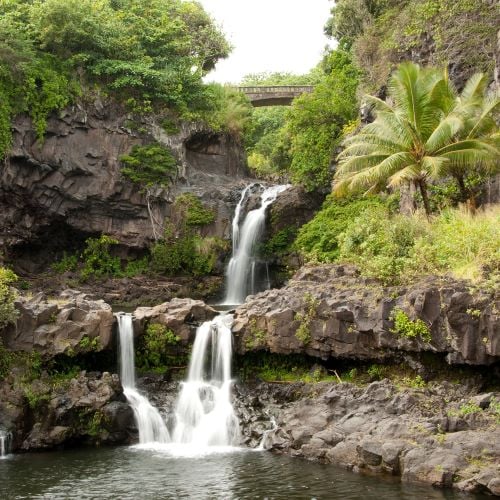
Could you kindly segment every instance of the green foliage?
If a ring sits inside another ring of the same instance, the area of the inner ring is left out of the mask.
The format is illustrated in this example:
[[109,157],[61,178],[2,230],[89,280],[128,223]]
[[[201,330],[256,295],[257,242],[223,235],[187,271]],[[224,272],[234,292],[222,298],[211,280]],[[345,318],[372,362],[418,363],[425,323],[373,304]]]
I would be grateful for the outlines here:
[[359,67],[363,69],[363,85],[365,90],[376,91],[386,83],[386,79],[392,68],[402,60],[416,57],[428,64],[440,65],[451,64],[455,73],[469,78],[475,71],[492,72],[494,62],[491,56],[495,50],[497,27],[500,21],[500,12],[483,0],[338,0],[332,10],[332,15],[325,28],[326,33],[340,41],[340,47],[351,48]]
[[169,365],[172,358],[172,347],[176,346],[180,341],[180,337],[175,334],[172,330],[161,324],[155,323],[150,323],[147,327],[140,344],[137,355],[137,366],[141,369],[145,370],[152,369],[162,369]]
[[312,93],[303,95],[294,100],[291,110],[287,118],[286,131],[290,141],[290,154],[292,159],[290,169],[292,180],[303,185],[308,190],[327,186],[331,178],[330,168],[335,148],[340,142],[344,125],[356,118],[358,111],[356,96],[356,91],[358,84],[358,71],[353,64],[350,55],[346,52],[338,50],[332,52],[323,64],[328,71],[324,79],[317,85]]
[[316,67],[307,74],[300,75],[287,72],[267,72],[248,74],[243,77],[239,85],[242,86],[276,86],[299,85],[315,85],[320,81],[323,75],[320,68]]
[[203,84],[202,78],[220,58],[226,57],[230,49],[220,30],[198,2],[177,0],[152,0],[146,3],[141,0],[49,0],[32,2],[12,0],[0,3],[0,140],[0,158],[6,153],[11,141],[10,120],[15,115],[24,111],[31,115],[39,138],[45,133],[47,116],[50,112],[63,108],[80,92],[80,84],[85,88],[100,87],[104,92],[127,104],[133,112],[147,113],[158,107],[168,107],[188,117],[199,110],[207,113],[220,110],[214,105],[211,87]]
[[473,216],[455,209],[445,211],[431,222],[417,214],[412,216],[390,215],[381,207],[364,212],[338,237],[339,247],[338,261],[355,263],[364,275],[378,278],[388,284],[407,282],[427,274],[441,275],[450,273],[459,278],[467,278],[477,282],[487,276],[493,282],[497,282],[500,276],[500,256],[498,250],[500,246],[500,211],[497,206]]
[[277,232],[261,245],[260,252],[263,257],[273,257],[282,256],[288,252],[291,248],[291,245],[295,239],[298,229],[294,226],[287,226]]
[[255,318],[249,321],[249,331],[245,338],[245,349],[250,350],[260,347],[264,346],[266,341],[267,335],[266,331],[257,327],[257,321]]
[[344,125],[357,117],[356,89],[358,82],[358,70],[353,66],[349,53],[342,51],[332,51],[309,75],[269,74],[251,75],[241,83],[245,85],[297,85],[310,84],[315,85],[314,91],[295,99],[290,109],[275,107],[253,109],[251,123],[246,132],[244,142],[247,150],[249,166],[257,175],[274,181],[290,177],[294,182],[302,184],[309,190],[326,187],[331,177],[330,166],[334,150],[342,137]]
[[131,0],[94,2],[90,0],[48,0],[40,4],[35,4],[32,9],[32,20],[35,34],[44,48],[60,57],[69,59],[75,67],[84,68],[90,77],[105,83],[108,90],[145,101],[159,100],[182,109],[198,98],[204,92],[200,77],[213,67],[218,59],[227,55],[229,46],[202,7],[197,2],[174,0],[152,0],[146,4],[140,0]]
[[11,367],[14,360],[14,356],[12,352],[6,349],[1,338],[0,339],[0,380],[3,380],[10,372]]
[[237,363],[240,378],[244,380],[259,379],[268,382],[286,382],[291,383],[300,382],[307,383],[330,382],[336,381],[335,377],[328,375],[327,371],[303,356],[299,355],[279,355],[261,351],[257,353],[246,353]]
[[81,339],[78,344],[80,349],[87,352],[92,351],[99,351],[101,347],[100,342],[100,338],[98,337],[90,338],[89,336],[85,335],[81,338]]
[[40,408],[43,404],[47,403],[50,399],[50,395],[47,391],[48,388],[44,387],[36,388],[31,384],[23,384],[22,387],[24,396],[29,406],[32,410],[36,410]]
[[[331,17],[328,21],[325,27],[325,34],[336,39],[340,42],[341,46],[350,47],[359,36],[362,35],[367,25],[372,23],[392,4],[393,6],[396,2],[392,0],[337,0],[331,10]],[[400,4],[406,2],[397,2]]]
[[466,403],[461,404],[457,410],[452,410],[448,411],[448,416],[457,416],[464,417],[468,415],[477,413],[482,412],[482,408],[474,402],[470,401]]
[[199,110],[188,114],[184,114],[184,119],[201,120],[212,130],[218,132],[229,132],[236,138],[243,138],[249,126],[252,113],[252,107],[247,97],[242,93],[231,88],[213,83],[206,86],[207,104],[203,109],[200,105]]
[[401,381],[401,385],[415,389],[419,389],[424,388],[426,387],[426,383],[424,379],[419,375],[414,376],[416,377],[404,377]]
[[51,384],[53,388],[59,388],[61,387],[66,388],[69,384],[71,380],[77,378],[81,370],[79,366],[75,365],[76,366],[69,366],[62,370],[57,370],[50,374]]
[[0,331],[9,324],[15,322],[19,314],[14,304],[17,296],[15,290],[11,287],[18,279],[15,273],[9,269],[0,266]]
[[107,421],[106,417],[100,410],[96,410],[91,419],[89,419],[86,430],[88,435],[94,438],[98,438],[106,427]]
[[[178,203],[180,210],[180,220],[175,233],[173,226],[166,227],[163,239],[155,243],[151,248],[151,267],[153,271],[170,276],[184,274],[198,276],[210,274],[214,271],[215,265],[220,254],[227,251],[228,242],[216,237],[203,237],[196,233],[198,225],[208,223],[214,216],[213,212],[203,207],[199,199],[191,195],[183,195]],[[188,219],[190,224],[185,223]]]
[[311,340],[311,333],[310,328],[311,322],[315,319],[320,301],[309,293],[306,293],[304,297],[305,305],[305,309],[304,313],[297,313],[294,319],[299,321],[299,325],[295,333],[296,338],[301,341],[303,345],[307,345]]
[[81,271],[81,276],[82,280],[86,280],[91,277],[98,278],[105,276],[116,276],[121,274],[121,265],[119,257],[115,257],[110,254],[110,250],[111,246],[118,244],[117,240],[106,235],[102,235],[98,238],[88,238],[86,241],[86,246],[83,252],[83,267]]
[[364,275],[378,278],[387,284],[401,281],[405,279],[407,270],[412,264],[412,255],[416,239],[426,234],[426,222],[416,217],[408,217],[397,215],[390,217],[386,208],[380,205],[372,208],[361,213],[338,238],[338,260],[353,263],[359,266]]
[[35,42],[25,24],[25,19],[20,19],[19,12],[14,12],[17,7],[20,11],[24,8],[15,1],[8,4],[0,4],[0,103],[0,160],[4,156],[10,146],[11,140],[11,118],[17,114],[24,112],[28,113],[32,119],[38,139],[42,139],[46,128],[46,121],[50,112],[60,109],[67,105],[71,98],[78,93],[77,85],[70,80],[66,64],[49,54],[43,53],[37,50]]
[[149,256],[144,256],[142,259],[131,260],[126,263],[125,268],[122,274],[127,277],[132,277],[140,275],[144,275],[148,274],[150,267],[150,261]]
[[65,251],[63,257],[60,261],[56,262],[51,265],[52,270],[58,273],[64,273],[70,271],[76,271],[78,264],[78,254],[72,254],[68,255]]
[[170,184],[173,180],[177,171],[176,167],[177,161],[169,149],[159,144],[151,144],[144,146],[135,145],[129,154],[119,157],[123,165],[121,172],[122,174],[133,182],[145,187],[150,187],[154,185],[163,186]]
[[432,342],[432,335],[426,323],[420,319],[411,320],[403,310],[396,308],[391,312],[391,319],[394,323],[394,327],[390,331],[402,338],[413,339],[418,338],[427,343]]
[[350,200],[342,199],[337,200],[332,196],[328,196],[321,209],[311,221],[301,227],[292,248],[298,251],[308,260],[323,262],[336,262],[339,257],[339,238],[348,228],[353,226],[354,221],[363,213],[369,213],[383,207],[383,201],[379,198],[373,197]]
[[378,365],[373,364],[368,367],[367,372],[367,373],[370,378],[370,380],[376,381],[377,380],[381,380],[384,378],[385,374],[384,366]]
[[426,213],[430,213],[427,188],[428,179],[437,179],[450,176],[456,179],[465,199],[468,197],[464,187],[464,176],[470,173],[497,172],[500,153],[495,135],[499,130],[492,116],[500,103],[500,99],[486,99],[487,78],[481,74],[473,75],[459,96],[445,73],[431,68],[423,69],[412,63],[402,63],[389,81],[389,104],[377,97],[366,97],[376,110],[376,121],[363,127],[360,132],[344,141],[345,148],[339,156],[340,163],[335,175],[334,192],[341,196],[347,193],[364,191],[375,192],[389,187],[394,189],[412,182],[419,188]]
[[184,193],[176,198],[174,205],[179,211],[184,223],[188,226],[204,226],[210,224],[215,221],[215,215],[214,211],[204,206],[199,198],[191,193]]

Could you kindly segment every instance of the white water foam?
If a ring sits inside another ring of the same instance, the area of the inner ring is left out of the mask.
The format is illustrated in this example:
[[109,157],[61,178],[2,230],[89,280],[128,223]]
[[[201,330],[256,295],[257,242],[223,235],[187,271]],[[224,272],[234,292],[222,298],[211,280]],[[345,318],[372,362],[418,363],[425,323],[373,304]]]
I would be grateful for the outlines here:
[[226,275],[227,291],[223,305],[235,305],[243,303],[247,296],[256,292],[256,270],[257,246],[264,229],[266,208],[274,202],[278,194],[287,189],[289,185],[276,185],[265,189],[262,194],[260,207],[248,212],[240,229],[239,222],[242,206],[249,190],[253,185],[249,185],[243,192],[235,212],[232,225],[233,231],[233,254],[228,266]]
[[239,424],[231,402],[231,374],[232,336],[231,332],[232,316],[224,314],[202,324],[197,331],[190,362],[187,381],[183,382],[175,412],[176,424],[173,434],[173,443],[184,444],[197,449],[202,450],[207,447],[224,447],[236,445],[239,440]]
[[166,443],[170,441],[169,433],[165,423],[157,409],[152,406],[146,397],[140,394],[135,387],[135,364],[132,315],[123,313],[118,315],[119,336],[120,344],[120,375],[125,395],[133,410],[139,433],[139,442],[142,444],[155,442],[158,443]]
[[0,430],[0,459],[3,459],[8,458],[9,454],[10,448],[11,433],[3,430]]

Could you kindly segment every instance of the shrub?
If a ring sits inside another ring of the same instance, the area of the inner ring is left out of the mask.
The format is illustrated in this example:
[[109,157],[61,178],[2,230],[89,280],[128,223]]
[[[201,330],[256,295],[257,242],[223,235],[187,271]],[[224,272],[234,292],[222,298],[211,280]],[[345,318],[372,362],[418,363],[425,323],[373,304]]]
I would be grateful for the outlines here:
[[425,342],[428,343],[432,341],[432,336],[428,326],[421,319],[411,320],[405,312],[400,309],[395,308],[391,314],[391,318],[394,322],[394,326],[391,332],[403,338],[412,339],[419,337]]
[[122,174],[133,182],[145,187],[149,187],[153,185],[165,186],[171,183],[176,172],[176,167],[177,161],[169,149],[159,144],[152,144],[143,146],[135,145],[129,154],[119,157],[123,165],[121,172]]
[[143,258],[139,259],[131,260],[127,262],[123,274],[127,277],[133,277],[139,275],[144,275],[149,272],[150,264],[150,260],[148,256],[144,256]]
[[150,323],[147,327],[144,335],[141,341],[141,345],[137,357],[137,364],[140,369],[151,369],[163,367],[169,363],[170,355],[172,347],[177,345],[180,341],[180,337],[175,334],[172,330],[161,324],[157,323]]
[[51,265],[52,270],[58,273],[63,273],[69,271],[76,271],[78,264],[78,255],[75,254],[69,255],[64,251],[63,257],[60,261],[56,262]]
[[215,221],[215,215],[214,211],[204,206],[198,197],[190,193],[184,193],[176,198],[174,205],[180,212],[180,214],[184,222],[188,226],[205,226]]
[[[338,252],[332,260],[352,263],[358,266],[364,275],[378,278],[388,284],[407,282],[427,274],[441,275],[449,273],[459,278],[467,278],[477,282],[487,276],[493,285],[498,282],[500,275],[500,207],[494,207],[473,216],[456,209],[444,211],[430,222],[418,213],[412,216],[390,216],[381,206],[361,213],[337,239],[338,245]],[[300,239],[303,230],[307,229],[305,225],[298,234]],[[319,240],[321,232],[317,229],[316,233]],[[309,224],[313,227],[314,219]],[[326,238],[326,245],[331,244]],[[312,244],[314,240],[309,233]],[[315,244],[316,249],[321,240]]]
[[88,238],[86,241],[86,246],[83,252],[83,268],[81,272],[81,277],[84,281],[91,277],[99,278],[105,276],[119,276],[121,273],[121,265],[119,257],[112,256],[109,251],[111,246],[119,244],[117,240],[106,235],[102,235],[98,238]]
[[368,213],[380,208],[383,213],[383,201],[377,197],[357,199],[336,199],[330,195],[325,201],[321,209],[312,220],[300,228],[298,235],[293,245],[293,249],[297,250],[308,260],[315,260],[321,262],[335,262],[339,257],[339,236],[348,229],[361,214]]
[[306,293],[304,297],[305,303],[305,313],[297,313],[294,319],[299,321],[299,325],[295,333],[296,338],[301,341],[303,345],[307,345],[311,340],[311,336],[310,325],[316,316],[317,311],[320,301],[309,293]]
[[14,272],[9,269],[0,266],[0,330],[9,324],[15,322],[19,314],[14,304],[17,295],[14,289],[12,288],[12,284],[16,282],[18,278]]
[[294,226],[287,226],[273,234],[267,241],[266,241],[261,245],[260,252],[263,257],[272,257],[281,256],[287,253],[291,248],[291,246],[296,237],[298,229]]
[[166,239],[159,242],[155,243],[151,249],[151,265],[153,270],[160,273],[171,276],[181,274],[199,276],[212,273],[219,254],[227,250],[227,242],[215,237],[213,238],[203,238],[197,235],[187,235],[176,238],[167,235]]
[[79,344],[80,349],[87,352],[100,350],[101,345],[100,344],[100,338],[98,337],[90,338],[89,336],[85,335],[84,335],[81,340],[80,339],[78,346]]
[[1,337],[0,340],[0,380],[4,379],[10,372],[11,366],[14,360],[14,355],[11,351],[7,350],[4,346]]

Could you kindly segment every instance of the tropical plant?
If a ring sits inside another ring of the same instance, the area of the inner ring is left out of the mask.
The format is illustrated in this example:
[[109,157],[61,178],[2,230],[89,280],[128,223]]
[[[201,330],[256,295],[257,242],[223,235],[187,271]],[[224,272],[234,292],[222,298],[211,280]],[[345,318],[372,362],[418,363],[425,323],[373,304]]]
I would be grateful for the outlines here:
[[0,266],[0,330],[2,329],[10,323],[14,323],[18,316],[18,311],[15,307],[14,303],[17,297],[16,291],[11,287],[19,278],[9,269]]
[[429,180],[452,175],[460,183],[466,173],[484,170],[491,172],[497,168],[500,155],[498,144],[498,129],[492,116],[500,100],[485,98],[486,78],[480,74],[474,75],[467,83],[462,93],[458,95],[446,73],[430,68],[424,69],[413,63],[408,62],[400,65],[389,81],[389,98],[387,102],[372,96],[367,96],[367,101],[375,107],[376,121],[367,125],[357,134],[345,140],[345,149],[339,156],[340,163],[335,178],[334,192],[339,195],[364,190],[371,192],[379,191],[387,187],[393,188],[412,181],[420,190],[426,214],[430,213],[427,185]]

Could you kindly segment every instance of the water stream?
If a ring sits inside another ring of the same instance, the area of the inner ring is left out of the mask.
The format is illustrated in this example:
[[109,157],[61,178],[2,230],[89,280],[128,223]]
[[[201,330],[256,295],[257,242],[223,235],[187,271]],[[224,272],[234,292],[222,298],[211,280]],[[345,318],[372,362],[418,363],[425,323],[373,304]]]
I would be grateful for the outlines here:
[[137,424],[139,435],[139,442],[142,444],[154,442],[165,443],[171,441],[167,427],[158,410],[151,405],[147,398],[138,392],[135,385],[135,363],[132,316],[129,314],[118,314],[118,319],[120,350],[120,375],[125,395],[133,410]]
[[[182,454],[186,454],[186,448],[195,454],[206,452],[207,447],[216,448],[236,446],[240,440],[239,424],[231,402],[232,315],[222,314],[202,324],[197,330],[189,366],[187,379],[182,383],[175,411],[175,424],[171,437],[163,419],[157,409],[153,407],[146,397],[139,393],[135,385],[134,347],[132,314],[117,314],[120,345],[120,373],[125,395],[133,409],[138,428],[140,445],[165,449],[179,454],[179,446],[183,447]],[[254,293],[256,285],[256,248],[263,233],[266,209],[287,186],[283,185],[274,186],[264,189],[259,207],[248,212],[240,229],[241,211],[253,184],[243,190],[233,218],[233,255],[227,273],[227,290],[226,303],[237,304],[243,302],[248,293]],[[266,278],[267,284],[270,278],[267,272]]]
[[[235,305],[243,303],[248,295],[258,292],[257,281],[257,255],[258,247],[265,225],[266,210],[276,199],[277,195],[287,189],[289,185],[277,185],[265,188],[261,196],[261,202],[259,207],[248,212],[240,229],[240,220],[242,207],[252,186],[250,185],[243,190],[240,200],[236,208],[232,224],[233,232],[233,253],[226,274],[226,295],[223,304],[230,305]],[[266,276],[269,282],[267,269]]]
[[10,444],[11,436],[10,432],[4,431],[5,430],[0,430],[0,459],[6,458],[9,454],[10,448]]

